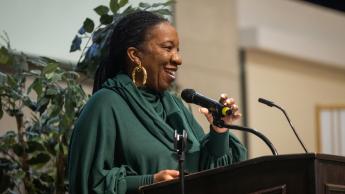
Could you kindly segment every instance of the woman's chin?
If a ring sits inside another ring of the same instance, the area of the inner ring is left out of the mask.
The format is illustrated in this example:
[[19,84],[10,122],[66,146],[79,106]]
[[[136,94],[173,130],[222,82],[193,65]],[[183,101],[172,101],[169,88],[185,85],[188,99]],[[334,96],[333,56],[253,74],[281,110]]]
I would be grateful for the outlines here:
[[162,92],[168,89],[169,89],[172,84],[172,82],[163,82],[165,83],[161,83],[158,87],[157,90],[160,92]]

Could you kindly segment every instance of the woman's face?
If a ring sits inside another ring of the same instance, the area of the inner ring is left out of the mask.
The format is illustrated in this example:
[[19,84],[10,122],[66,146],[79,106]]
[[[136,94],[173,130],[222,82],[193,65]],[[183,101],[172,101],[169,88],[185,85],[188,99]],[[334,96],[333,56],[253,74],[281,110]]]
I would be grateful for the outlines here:
[[146,86],[157,91],[163,91],[169,88],[169,87],[176,78],[176,73],[178,69],[178,66],[182,64],[181,57],[179,53],[179,40],[178,35],[175,29],[171,24],[167,22],[163,22],[152,27],[148,32],[145,38],[145,41],[139,52],[140,59],[142,64],[147,71],[147,81]]

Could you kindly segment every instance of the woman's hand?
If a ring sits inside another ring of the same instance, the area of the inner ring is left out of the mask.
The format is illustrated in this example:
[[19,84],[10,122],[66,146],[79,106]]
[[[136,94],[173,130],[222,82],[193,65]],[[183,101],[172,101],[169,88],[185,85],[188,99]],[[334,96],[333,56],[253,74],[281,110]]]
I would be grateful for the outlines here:
[[154,175],[154,183],[163,181],[167,181],[175,178],[178,178],[179,174],[179,171],[175,170],[170,170],[166,169],[168,170],[162,170],[155,174]]
[[[238,112],[238,107],[236,104],[234,99],[232,98],[228,98],[226,94],[221,94],[221,96],[219,102],[225,106],[229,107],[232,111],[233,112],[232,114],[221,118],[224,122],[226,124],[231,124],[235,121],[239,119],[241,117],[241,113]],[[220,128],[216,126],[213,125],[213,117],[211,113],[205,108],[200,108],[199,111],[206,116],[207,120],[209,121],[212,126],[213,130],[214,130],[219,133],[223,133],[227,131],[229,129],[225,128]]]

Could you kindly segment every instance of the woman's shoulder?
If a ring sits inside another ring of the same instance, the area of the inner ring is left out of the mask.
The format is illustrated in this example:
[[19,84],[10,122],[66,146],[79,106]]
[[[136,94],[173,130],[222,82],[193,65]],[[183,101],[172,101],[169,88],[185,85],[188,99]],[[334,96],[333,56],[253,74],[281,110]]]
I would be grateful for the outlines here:
[[95,107],[93,106],[95,106],[99,108],[104,107],[104,108],[109,107],[107,108],[114,107],[115,105],[119,106],[118,105],[125,102],[124,100],[119,94],[112,90],[104,88],[102,88],[92,95],[86,105],[87,106]]
[[122,98],[118,93],[113,90],[107,88],[103,88],[97,91],[97,92],[93,94],[91,98],[102,100],[113,100],[114,98],[118,99],[116,98],[122,99]]

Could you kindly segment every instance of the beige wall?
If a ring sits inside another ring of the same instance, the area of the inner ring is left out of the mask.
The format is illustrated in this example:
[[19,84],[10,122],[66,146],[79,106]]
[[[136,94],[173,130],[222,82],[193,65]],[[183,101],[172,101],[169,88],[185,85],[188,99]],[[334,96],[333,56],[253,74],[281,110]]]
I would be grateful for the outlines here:
[[16,121],[14,117],[12,117],[8,116],[5,112],[3,116],[0,120],[0,136],[3,136],[6,132],[11,130],[12,131],[17,131]]
[[[326,64],[320,64],[288,57],[281,55],[255,50],[249,50],[247,53],[247,59],[248,99],[249,125],[258,129],[264,133],[272,142],[276,147],[280,154],[304,152],[299,144],[282,113],[276,109],[268,107],[257,102],[258,97],[263,97],[273,101],[285,108],[293,122],[299,134],[310,151],[316,151],[317,142],[316,125],[316,105],[345,104],[345,69],[340,69],[326,68]],[[270,154],[269,151],[263,143],[255,137],[250,136],[250,156],[253,157]]]
[[[215,2],[207,0],[178,0],[176,4],[176,24],[180,37],[180,42],[183,64],[179,70],[178,75],[178,83],[181,89],[188,88],[192,88],[201,93],[212,98],[218,99],[221,92],[227,93],[239,100],[239,80],[237,50],[236,7],[236,0],[219,0]],[[197,118],[204,127],[204,129],[208,129],[208,122],[198,113],[196,113]],[[196,111],[194,106],[194,112]]]

